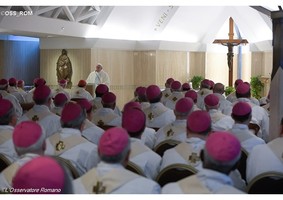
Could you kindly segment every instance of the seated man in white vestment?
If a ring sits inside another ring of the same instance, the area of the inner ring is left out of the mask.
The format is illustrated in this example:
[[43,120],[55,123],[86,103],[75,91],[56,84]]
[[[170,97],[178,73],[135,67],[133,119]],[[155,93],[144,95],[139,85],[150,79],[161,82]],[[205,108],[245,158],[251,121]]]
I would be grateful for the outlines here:
[[13,105],[9,100],[0,98],[0,153],[4,155],[11,163],[17,160],[18,156],[14,148],[14,143],[13,145],[12,137],[15,124],[16,126],[17,121],[17,117]]
[[91,121],[93,118],[93,107],[90,102],[86,99],[82,98],[83,99],[76,99],[75,101],[86,111],[87,117],[84,123],[84,127],[82,131],[82,136],[84,137],[91,142],[97,145],[98,145],[100,138],[104,132],[104,130],[97,126],[92,122]]
[[203,165],[203,169],[196,174],[183,179],[177,182],[173,183],[166,184],[162,189],[162,194],[239,194],[244,193],[233,186],[233,182],[229,175],[230,172],[235,169],[241,156],[241,147],[240,143],[237,138],[228,132],[214,132],[208,136],[204,149],[202,152]]
[[[247,83],[243,83],[238,85],[236,90],[236,94],[237,100],[231,105],[233,106],[238,102],[247,102],[252,108],[252,116],[251,123],[253,123],[257,124],[260,128],[260,129],[257,134],[257,136],[261,138],[266,142],[270,141],[269,140],[269,118],[268,114],[265,109],[255,104],[251,101],[251,89],[249,84]],[[231,110],[229,113],[226,113],[224,114],[231,115]]]
[[162,92],[162,95],[161,102],[164,104],[168,97],[172,94],[171,87],[170,87],[172,82],[175,80],[172,78],[168,78],[165,83],[165,88]]
[[24,121],[17,125],[16,126],[13,131],[13,143],[16,151],[19,157],[20,158],[10,165],[0,173],[0,190],[6,188],[11,188],[13,178],[17,170],[26,163],[31,160],[39,156],[44,154],[45,149],[46,145],[45,140],[46,137],[44,129],[37,123],[32,121]]
[[[141,139],[145,145],[151,149],[153,150],[156,139],[156,131],[154,129],[147,127],[146,126],[141,136]],[[127,110],[135,108],[138,109],[142,110],[142,106],[141,103],[137,102],[129,101],[131,102],[126,103],[123,108],[123,112],[127,111]]]
[[97,146],[86,139],[82,135],[82,131],[84,127],[84,122],[86,118],[86,113],[84,109],[78,104],[74,102],[70,101],[63,108],[60,120],[62,127],[62,129],[48,138],[46,141],[46,149],[45,154],[50,155],[59,156],[70,161],[73,166],[77,169],[79,175],[82,175],[92,168],[96,166],[99,161],[97,150]]
[[235,123],[232,128],[229,132],[233,133],[239,140],[243,149],[247,151],[247,153],[250,153],[255,146],[261,144],[265,144],[264,140],[258,137],[250,130],[248,126],[252,117],[252,111],[251,107],[248,103],[244,102],[238,102],[233,106],[232,113],[231,115],[235,122]]
[[9,79],[8,82],[9,82],[8,91],[7,89],[8,93],[9,93],[15,96],[18,100],[20,104],[25,103],[25,97],[26,93],[22,91],[17,88],[17,82],[16,78],[13,77]]
[[166,151],[163,156],[160,171],[166,167],[172,164],[177,164],[177,163],[190,165],[199,170],[202,169],[202,164],[200,158],[200,153],[203,148],[205,144],[206,137],[207,137],[211,130],[211,119],[209,114],[205,111],[198,110],[193,112],[187,117],[186,124],[186,140],[182,142],[175,147]]
[[53,89],[52,92],[52,98],[54,98],[57,94],[62,93],[64,93],[67,97],[69,101],[71,97],[70,94],[70,90],[66,88],[67,86],[67,80],[63,79],[61,80],[59,80],[57,88]]
[[258,145],[254,147],[248,157],[247,162],[247,168],[246,172],[247,180],[248,183],[254,178],[258,175],[259,175],[266,172],[272,172],[270,171],[276,172],[283,173],[283,164],[282,160],[283,150],[283,117],[281,120],[281,129],[278,137],[272,140],[266,144]]
[[37,87],[36,87],[33,93],[33,99],[35,103],[35,105],[19,119],[18,123],[24,121],[32,120],[40,124],[45,129],[46,133],[46,137],[48,137],[55,133],[59,130],[61,129],[60,118],[59,116],[55,114],[50,111],[50,106],[52,102],[52,96],[51,91],[49,87],[45,85],[41,85]]
[[146,178],[132,172],[124,168],[127,164],[131,150],[131,144],[129,136],[126,130],[122,128],[118,127],[114,127],[107,130],[102,136],[99,142],[98,149],[98,153],[100,157],[101,161],[97,166],[89,171],[84,175],[73,182],[75,193],[92,194],[137,194],[156,194],[160,193],[161,187],[154,181]]
[[8,81],[5,79],[1,79],[0,82],[0,97],[1,95],[3,99],[7,99],[8,100],[12,103],[16,113],[18,119],[22,116],[23,112],[23,110],[20,104],[18,99],[13,95],[8,92]]
[[204,100],[205,96],[209,95],[207,94],[211,94],[213,93],[212,88],[211,81],[207,79],[205,79],[201,81],[200,86],[200,90],[197,92],[198,96],[197,101],[197,105],[201,110],[205,110]]
[[166,140],[174,140],[182,142],[186,140],[187,139],[186,130],[187,117],[192,111],[193,106],[194,104],[192,99],[190,98],[185,97],[178,100],[175,106],[174,113],[176,117],[175,121],[160,128],[156,133],[156,138],[155,147],[162,142]]
[[141,109],[135,108],[131,108],[133,109],[128,109],[123,112],[122,119],[122,127],[127,130],[131,140],[131,151],[129,160],[139,166],[140,168],[143,172],[145,176],[149,178],[154,180],[158,174],[161,161],[161,157],[159,155],[149,148],[142,142],[141,137],[144,131],[145,127],[146,119],[145,115]]
[[77,85],[78,86],[74,88],[71,93],[71,98],[84,98],[88,100],[88,101],[92,101],[94,99],[92,95],[86,90],[86,85],[87,85],[85,80],[80,80]]
[[205,108],[210,115],[212,122],[212,131],[216,131],[227,130],[231,129],[234,123],[234,121],[231,116],[230,116],[223,114],[219,108],[220,106],[220,102],[218,96],[217,96],[214,94],[208,94],[204,99]]
[[172,93],[171,94],[164,103],[165,106],[173,110],[175,109],[175,105],[178,100],[184,97],[184,95],[182,91],[182,86],[180,82],[178,81],[173,81],[171,84],[171,89]]
[[116,106],[116,96],[114,93],[110,92],[107,92],[102,96],[101,101],[103,107],[96,110],[93,116],[93,122],[98,126],[106,126],[104,125],[111,126],[121,126],[121,116],[117,115],[114,110]]
[[50,157],[44,156],[39,157],[35,158],[28,162],[18,170],[13,180],[12,186],[14,194],[73,194],[73,190],[72,181],[70,176],[67,172],[65,168],[61,165],[54,159]]
[[144,113],[146,114],[146,126],[151,128],[155,128],[157,129],[162,127],[167,124],[172,122],[175,121],[175,116],[173,110],[168,108],[163,104],[160,102],[162,95],[160,88],[156,85],[151,85],[147,87],[146,93],[149,103],[150,101],[150,105],[148,108],[144,109]]
[[185,97],[191,98],[193,100],[194,104],[192,110],[192,111],[201,110],[197,105],[197,102],[198,96],[197,92],[193,90],[190,90],[185,93]]
[[219,99],[219,104],[220,104],[218,109],[223,113],[224,113],[224,110],[227,109],[231,108],[231,104],[232,104],[230,101],[226,100],[225,96],[224,95],[225,89],[223,84],[221,83],[216,83],[213,88],[213,94],[217,96]]
[[[93,108],[93,109],[95,113],[97,109],[98,111],[98,109],[103,107],[101,100],[102,100],[102,96],[106,93],[109,92],[109,88],[108,86],[104,84],[101,84],[97,86],[95,90],[95,95],[96,95],[94,99],[92,100]],[[122,114],[120,110],[116,104],[114,110],[114,111],[117,115],[122,116]]]
[[51,108],[51,112],[59,116],[61,116],[62,111],[65,104],[69,101],[67,96],[63,93],[58,93],[54,98],[53,102],[54,106],[54,107]]

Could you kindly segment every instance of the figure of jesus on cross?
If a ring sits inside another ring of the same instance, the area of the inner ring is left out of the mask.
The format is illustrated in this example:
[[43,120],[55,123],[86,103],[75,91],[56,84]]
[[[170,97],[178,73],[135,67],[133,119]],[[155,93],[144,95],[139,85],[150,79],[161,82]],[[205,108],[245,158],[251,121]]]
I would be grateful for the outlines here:
[[213,43],[221,44],[228,47],[227,59],[227,63],[229,68],[229,86],[233,86],[233,55],[234,57],[233,48],[235,46],[237,46],[241,44],[246,44],[249,42],[245,39],[234,39],[234,22],[232,18],[230,16],[229,21],[229,39],[215,39]]

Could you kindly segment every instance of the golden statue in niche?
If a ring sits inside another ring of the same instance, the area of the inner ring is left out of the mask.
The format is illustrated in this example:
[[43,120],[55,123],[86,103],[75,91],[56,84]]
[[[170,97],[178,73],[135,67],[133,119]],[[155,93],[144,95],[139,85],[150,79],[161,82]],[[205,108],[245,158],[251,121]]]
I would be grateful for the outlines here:
[[58,82],[63,79],[65,79],[67,82],[67,88],[71,88],[72,86],[72,82],[71,80],[73,71],[72,70],[72,65],[70,60],[67,54],[67,50],[63,49],[62,52],[57,61],[57,66],[56,70],[57,74],[57,80]]

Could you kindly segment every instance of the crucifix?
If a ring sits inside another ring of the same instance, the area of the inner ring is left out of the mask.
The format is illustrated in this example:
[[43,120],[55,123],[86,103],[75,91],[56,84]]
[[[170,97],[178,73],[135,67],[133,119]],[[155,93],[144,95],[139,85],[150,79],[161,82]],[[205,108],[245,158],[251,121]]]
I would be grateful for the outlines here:
[[215,39],[213,43],[221,44],[228,47],[227,60],[227,62],[229,70],[229,86],[233,86],[233,55],[234,57],[233,48],[235,46],[237,46],[241,44],[246,44],[249,42],[245,39],[234,39],[234,22],[232,18],[230,16],[229,21],[229,34],[228,32],[229,39]]

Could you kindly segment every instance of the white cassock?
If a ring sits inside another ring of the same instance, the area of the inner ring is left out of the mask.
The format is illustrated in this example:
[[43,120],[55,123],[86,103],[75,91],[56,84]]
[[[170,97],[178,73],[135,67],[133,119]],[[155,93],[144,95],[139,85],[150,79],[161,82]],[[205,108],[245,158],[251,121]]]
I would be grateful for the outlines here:
[[129,160],[139,166],[144,173],[147,178],[152,179],[154,180],[158,174],[161,161],[161,157],[156,153],[150,149],[145,145],[143,143],[140,139],[135,138],[131,138],[131,149],[130,158]]
[[265,141],[262,139],[254,135],[253,132],[250,131],[247,125],[243,124],[237,124],[239,123],[234,124],[231,130],[228,131],[232,133],[239,139],[242,147],[243,147],[249,154],[252,150],[256,145],[265,144]]
[[14,148],[14,144],[12,138],[14,127],[9,125],[1,125],[0,128],[0,153],[1,153],[12,163],[18,159],[18,155],[15,150]]
[[253,178],[254,178],[258,175],[263,173],[272,171],[279,172],[283,173],[283,162],[282,158],[283,152],[283,137],[280,137],[273,140],[266,144],[258,145],[254,147],[248,157],[247,162],[247,167],[246,174],[248,184]]
[[154,181],[147,178],[141,176],[130,171],[125,169],[121,164],[111,164],[101,161],[97,166],[97,167],[92,169],[85,174],[81,177],[73,181],[73,186],[75,194],[89,194],[94,193],[94,187],[97,187],[99,179],[101,188],[100,192],[104,192],[107,194],[160,194],[161,190],[160,186]]
[[95,84],[95,86],[98,86],[100,84],[104,84],[108,86],[109,88],[110,84],[110,79],[108,73],[106,73],[103,69],[99,72],[94,71],[92,72],[91,72],[86,80],[87,83],[90,84]]
[[[63,128],[60,132],[53,135],[46,140],[46,148],[45,155],[52,155],[59,156],[70,161],[74,166],[77,170],[80,176],[87,172],[89,170],[97,165],[100,160],[98,156],[98,150],[97,146],[81,136],[81,132],[79,130],[71,128]],[[58,147],[63,146],[63,149]]]

